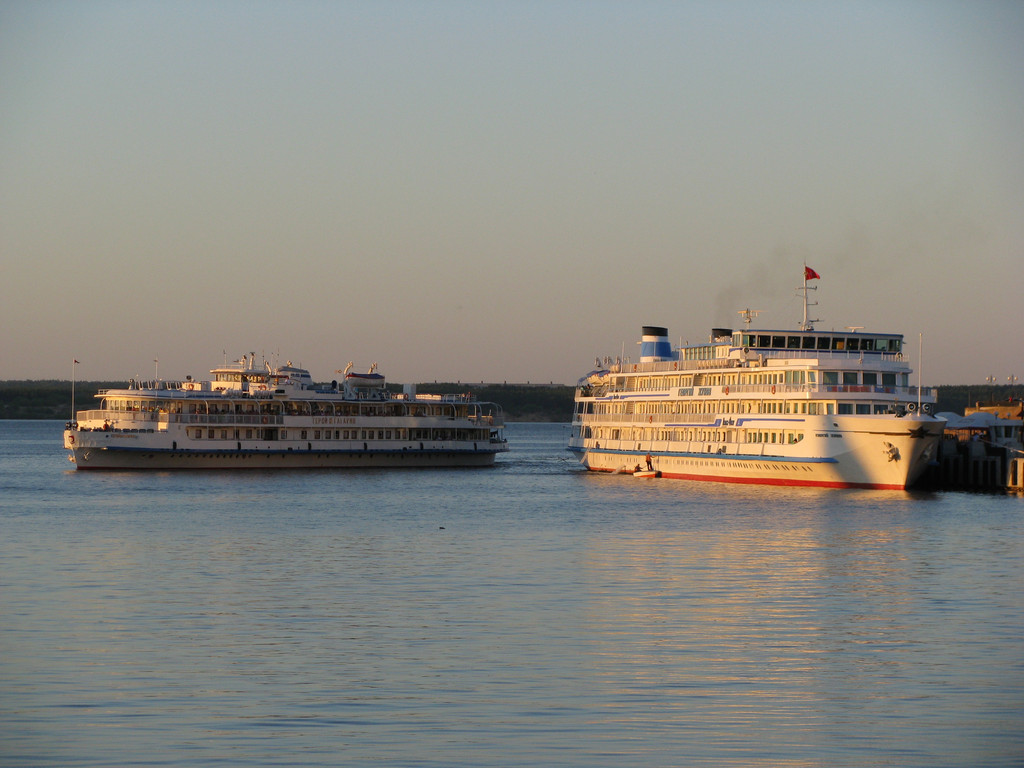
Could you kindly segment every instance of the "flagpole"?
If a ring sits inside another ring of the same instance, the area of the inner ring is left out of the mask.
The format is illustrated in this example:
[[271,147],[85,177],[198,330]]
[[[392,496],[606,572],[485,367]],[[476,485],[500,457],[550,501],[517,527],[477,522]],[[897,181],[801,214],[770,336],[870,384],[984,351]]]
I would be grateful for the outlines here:
[[75,420],[75,389],[77,360],[73,358],[72,388],[71,397],[71,423],[74,424]]
[[919,332],[919,357],[918,370],[919,374],[918,397],[918,413],[921,413],[922,394],[923,372],[923,332]]
[[808,286],[808,280],[815,279],[820,279],[820,275],[804,263],[803,278],[803,285],[802,289],[803,297],[803,320],[800,327],[801,331],[809,331],[813,330],[813,323],[817,321],[809,318],[809,291],[817,288]]
[[807,267],[806,262],[804,262],[803,277],[803,320],[801,326],[802,331],[808,331],[808,298],[807,275]]

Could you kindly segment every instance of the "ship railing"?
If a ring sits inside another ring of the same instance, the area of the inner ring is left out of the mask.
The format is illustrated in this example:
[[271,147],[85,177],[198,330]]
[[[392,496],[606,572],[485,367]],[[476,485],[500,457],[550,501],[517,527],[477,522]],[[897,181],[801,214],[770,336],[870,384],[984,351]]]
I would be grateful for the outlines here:
[[130,422],[157,422],[163,424],[173,423],[192,424],[233,424],[256,425],[283,425],[283,416],[272,414],[185,414],[148,411],[91,410],[78,412],[78,421],[107,421],[122,424]]
[[124,422],[146,422],[157,421],[161,414],[155,411],[142,410],[128,411],[117,411],[99,409],[95,410],[81,411],[78,414],[78,421],[98,421],[105,420],[112,421],[116,420]]
[[[700,385],[688,386],[684,389],[708,388],[712,391],[697,398],[731,398],[736,395],[792,395],[796,394],[805,397],[831,397],[838,393],[855,394],[887,395],[897,398],[916,398],[918,394],[918,386],[831,384],[830,384],[760,384]],[[674,385],[670,387],[653,387],[649,389],[635,389],[614,386],[592,387],[577,387],[576,397],[605,397],[611,395],[644,395],[649,396],[653,393],[664,393],[666,397],[673,397],[680,388]],[[937,397],[938,387],[920,387],[921,397]],[[726,385],[729,391],[725,392]]]
[[885,353],[868,351],[820,350],[789,350],[777,349],[763,350],[752,348],[742,357],[720,357],[701,359],[686,359],[652,362],[624,363],[616,373],[661,373],[677,371],[691,372],[712,369],[727,369],[740,367],[746,362],[763,362],[767,365],[772,359],[787,359],[818,360],[841,367],[861,366],[863,360],[904,365],[906,361],[902,353]]
[[765,349],[751,348],[747,354],[747,359],[756,360],[763,356],[765,360],[778,359],[815,359],[833,362],[844,361],[859,365],[862,359],[869,359],[873,362],[903,363],[905,359],[902,353],[880,352],[865,350],[801,350]]
[[[864,385],[847,385],[821,385],[815,392],[834,393],[865,393],[894,395],[898,398],[917,397],[919,388],[915,386],[902,387],[894,386]],[[937,397],[938,391],[937,387],[920,387],[920,393],[922,397]]]
[[684,422],[688,424],[709,424],[724,416],[739,416],[743,414],[698,413],[657,413],[653,414],[575,414],[573,419],[575,423],[599,424],[620,423],[624,428],[660,425],[671,422]]
[[198,424],[219,424],[266,425],[280,425],[284,423],[284,416],[275,414],[163,414],[161,420],[171,423]]

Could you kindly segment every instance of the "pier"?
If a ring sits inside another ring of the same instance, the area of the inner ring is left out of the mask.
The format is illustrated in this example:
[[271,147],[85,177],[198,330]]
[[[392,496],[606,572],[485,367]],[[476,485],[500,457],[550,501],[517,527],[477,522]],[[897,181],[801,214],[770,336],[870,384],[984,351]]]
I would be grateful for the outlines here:
[[1011,398],[1004,404],[996,403],[985,405],[978,403],[966,409],[964,417],[952,412],[940,414],[947,422],[936,463],[923,479],[922,486],[931,488],[994,491],[1006,490],[1024,493],[1024,408],[1020,398]]
[[987,491],[998,491],[1003,490],[1024,492],[1024,452],[1012,447],[977,441],[960,442],[953,437],[942,440],[937,461],[921,481],[921,487],[932,489]]

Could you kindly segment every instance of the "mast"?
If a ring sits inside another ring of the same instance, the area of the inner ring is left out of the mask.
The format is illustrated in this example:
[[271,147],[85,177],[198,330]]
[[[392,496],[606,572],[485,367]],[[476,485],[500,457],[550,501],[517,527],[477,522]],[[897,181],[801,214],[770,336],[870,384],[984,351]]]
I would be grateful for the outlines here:
[[77,359],[73,359],[72,383],[71,398],[71,424],[75,423],[76,419],[75,404],[75,394],[76,372],[76,368],[78,363]]
[[921,413],[923,375],[923,332],[919,332],[919,343],[918,380],[918,412]]
[[808,285],[808,280],[820,279],[819,274],[804,263],[803,278],[803,283],[802,288],[796,289],[802,293],[803,299],[803,318],[800,327],[800,331],[814,331],[813,324],[818,320],[809,318],[809,306],[816,306],[818,302],[808,302],[808,291],[817,289],[817,287]]

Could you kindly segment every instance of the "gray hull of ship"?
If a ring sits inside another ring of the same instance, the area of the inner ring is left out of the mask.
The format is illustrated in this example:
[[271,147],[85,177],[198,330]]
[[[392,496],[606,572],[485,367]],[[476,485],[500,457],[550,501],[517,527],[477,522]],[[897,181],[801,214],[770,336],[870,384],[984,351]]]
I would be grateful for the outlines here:
[[253,450],[224,450],[194,451],[146,449],[83,448],[74,450],[74,463],[79,470],[114,470],[285,469],[342,469],[442,467],[485,467],[494,465],[496,450],[448,449],[356,451],[300,450],[267,451]]

